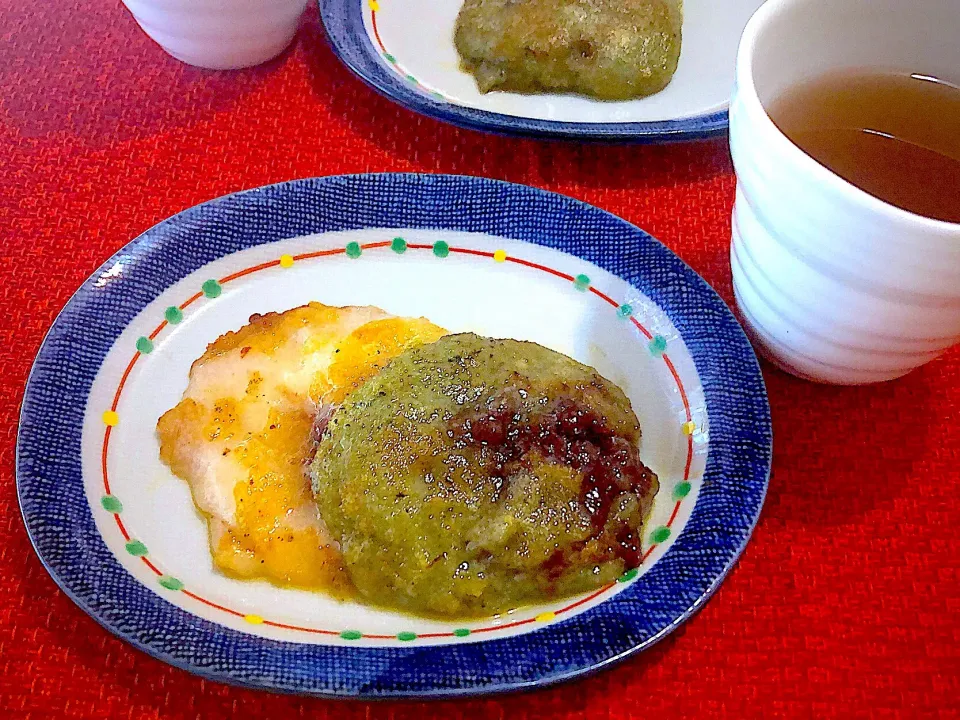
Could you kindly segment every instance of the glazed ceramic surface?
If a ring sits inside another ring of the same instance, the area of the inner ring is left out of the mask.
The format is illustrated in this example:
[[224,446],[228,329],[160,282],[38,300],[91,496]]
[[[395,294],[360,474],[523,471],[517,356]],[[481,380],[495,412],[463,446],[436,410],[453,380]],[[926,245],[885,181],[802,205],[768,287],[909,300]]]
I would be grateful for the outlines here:
[[724,133],[727,126],[727,109],[733,85],[737,44],[744,25],[763,0],[727,0],[723,4],[705,0],[684,1],[683,45],[678,69],[669,87],[654,96],[623,102],[606,102],[573,95],[545,94],[531,95],[503,92],[479,93],[472,76],[461,69],[453,40],[454,26],[462,0],[320,0],[321,16],[335,51],[350,68],[372,86],[395,101],[424,114],[467,127],[514,134],[654,142],[700,138]]
[[[451,176],[371,175],[295,181],[222,198],[181,213],[150,230],[105,263],[67,304],[40,351],[25,397],[18,449],[18,487],[27,528],[39,555],[61,588],[105,627],[152,655],[206,677],[268,689],[324,695],[367,696],[438,695],[498,691],[557,681],[595,669],[655,642],[692,614],[716,588],[748,540],[765,494],[771,447],[768,407],[756,360],[736,320],[708,286],[659,242],[622,220],[567,198],[507,183]],[[644,561],[616,582],[589,593],[480,620],[444,622],[407,616],[324,595],[225,577],[214,569],[208,549],[205,523],[194,508],[187,485],[160,463],[155,428],[158,417],[181,399],[190,365],[215,338],[246,323],[251,314],[284,310],[313,300],[333,305],[373,304],[397,315],[425,316],[452,331],[533,340],[595,367],[627,392],[643,426],[641,456],[660,476],[661,486],[644,540]]]
[[308,0],[122,0],[146,34],[171,55],[188,64],[211,69],[233,69],[254,66],[277,56],[289,45],[295,34]]
[[778,130],[764,109],[785,90],[804,80],[832,70],[872,68],[931,75],[960,86],[960,44],[955,41],[960,23],[960,4],[953,0],[920,0],[916,2],[840,0],[827,4],[813,0],[770,0],[751,21],[744,35],[738,62],[738,88],[731,110],[731,148],[738,177],[737,196],[733,217],[732,267],[737,300],[751,334],[770,358],[794,374],[823,382],[855,384],[894,379],[934,358],[960,340],[960,225],[917,216],[878,200],[830,172],[796,147]]

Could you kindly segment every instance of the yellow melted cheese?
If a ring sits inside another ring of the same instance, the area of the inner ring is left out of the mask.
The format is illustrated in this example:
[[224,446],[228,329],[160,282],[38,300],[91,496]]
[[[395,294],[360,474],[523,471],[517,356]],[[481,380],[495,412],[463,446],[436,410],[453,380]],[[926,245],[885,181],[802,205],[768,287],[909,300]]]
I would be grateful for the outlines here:
[[284,312],[253,316],[247,326],[219,337],[192,366],[188,386],[180,403],[161,417],[157,425],[161,459],[190,486],[194,502],[207,521],[214,565],[226,574],[241,578],[263,578],[282,585],[325,589],[341,597],[350,591],[337,544],[328,532],[316,508],[307,471],[316,443],[314,428],[318,412],[326,413],[406,348],[440,339],[446,331],[424,319],[393,318],[375,307],[333,307],[314,303]]

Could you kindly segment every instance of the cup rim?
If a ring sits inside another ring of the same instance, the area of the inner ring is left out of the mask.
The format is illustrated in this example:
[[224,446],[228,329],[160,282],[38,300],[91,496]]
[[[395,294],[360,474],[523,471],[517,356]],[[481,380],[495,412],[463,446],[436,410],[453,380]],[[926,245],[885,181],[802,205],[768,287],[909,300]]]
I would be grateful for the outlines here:
[[754,81],[754,56],[757,40],[766,29],[772,19],[786,7],[795,4],[801,0],[766,0],[750,19],[744,29],[737,53],[736,80],[738,101],[744,103],[748,110],[763,117],[763,121],[772,132],[782,151],[790,154],[818,182],[852,194],[858,203],[865,205],[868,210],[888,216],[892,221],[918,223],[923,230],[933,231],[938,235],[960,233],[960,223],[933,218],[907,210],[876,197],[838,175],[806,153],[788,138],[773,121],[760,99]]

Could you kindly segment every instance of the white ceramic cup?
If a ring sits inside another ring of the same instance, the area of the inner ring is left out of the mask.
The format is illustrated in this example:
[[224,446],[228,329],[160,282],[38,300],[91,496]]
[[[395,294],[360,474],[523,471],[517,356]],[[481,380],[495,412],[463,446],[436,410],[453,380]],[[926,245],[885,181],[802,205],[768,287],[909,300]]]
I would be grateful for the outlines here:
[[960,86],[960,0],[768,0],[747,24],[738,53],[737,85],[730,111],[730,144],[738,180],[733,220],[731,256],[735,296],[747,328],[761,352],[790,373],[817,381],[842,384],[870,383],[900,377],[960,342],[960,225],[915,215],[875,198],[837,176],[804,153],[781,133],[764,110],[784,91],[806,79],[839,69],[874,69],[928,74]]
[[259,64],[277,56],[289,45],[297,30],[299,21],[308,0],[122,0],[144,32],[172,56],[191,65],[213,69],[235,69]]

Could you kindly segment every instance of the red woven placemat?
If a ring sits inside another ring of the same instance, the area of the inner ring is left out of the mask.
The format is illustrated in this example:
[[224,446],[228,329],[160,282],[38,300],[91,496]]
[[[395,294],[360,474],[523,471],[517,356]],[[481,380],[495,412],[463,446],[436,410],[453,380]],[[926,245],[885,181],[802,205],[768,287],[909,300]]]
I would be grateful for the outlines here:
[[231,191],[299,177],[364,171],[421,171],[483,175],[555,190],[601,206],[643,227],[676,251],[727,298],[731,298],[727,251],[734,178],[724,142],[658,147],[611,147],[505,139],[457,129],[413,114],[375,95],[343,67],[328,49],[314,12],[309,13],[295,47],[276,62],[247,72],[209,73],[180,65],[145,38],[118,2],[0,1],[0,298],[4,312],[0,332],[0,710],[3,718],[202,718],[222,716],[288,718],[597,718],[685,716],[960,716],[960,587],[955,529],[960,523],[960,352],[954,352],[902,380],[876,387],[836,388],[807,384],[765,366],[775,427],[775,460],[767,504],[756,534],[735,571],[701,614],[653,649],[597,676],[553,689],[486,700],[365,704],[281,697],[213,684],[160,664],[111,637],[56,589],[30,548],[17,508],[13,470],[17,414],[29,366],[46,330],[73,290],[110,254],[147,227],[188,206]]

